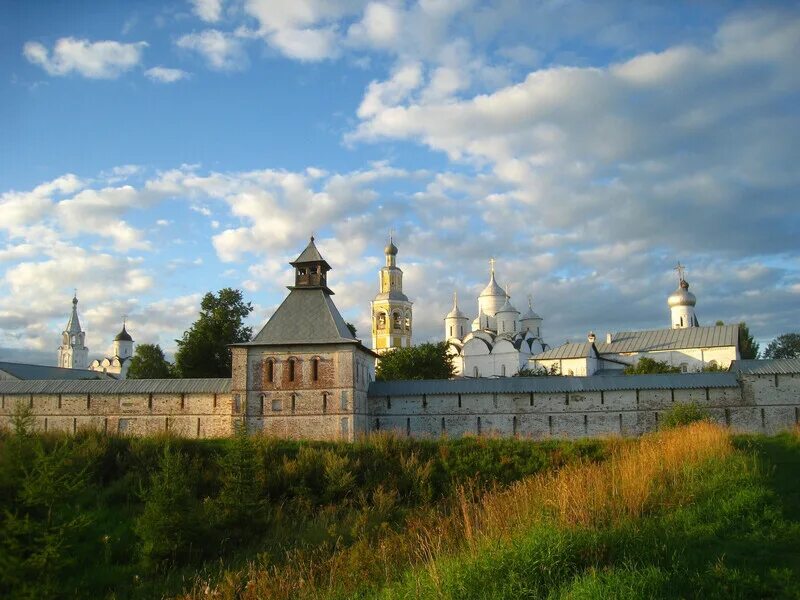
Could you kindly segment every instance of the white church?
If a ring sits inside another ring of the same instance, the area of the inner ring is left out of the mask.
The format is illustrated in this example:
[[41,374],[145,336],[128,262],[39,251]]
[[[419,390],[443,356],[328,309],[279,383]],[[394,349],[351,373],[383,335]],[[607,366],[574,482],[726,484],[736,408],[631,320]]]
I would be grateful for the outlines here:
[[478,297],[478,309],[477,316],[470,325],[470,319],[460,309],[455,294],[453,308],[445,318],[445,337],[455,368],[455,374],[470,377],[512,376],[528,366],[531,357],[548,349],[542,337],[542,318],[533,310],[531,297],[528,298],[528,310],[522,315],[511,303],[511,296],[499,286],[495,278],[494,259],[491,259],[490,281]]
[[122,330],[115,336],[112,346],[112,356],[96,359],[89,364],[88,357],[89,349],[85,344],[85,337],[86,333],[82,330],[77,309],[78,301],[76,292],[72,300],[72,311],[65,329],[62,333],[62,342],[58,349],[58,367],[67,369],[88,370],[111,375],[118,379],[125,379],[133,354],[133,347],[134,341],[126,329],[126,324],[123,320]]

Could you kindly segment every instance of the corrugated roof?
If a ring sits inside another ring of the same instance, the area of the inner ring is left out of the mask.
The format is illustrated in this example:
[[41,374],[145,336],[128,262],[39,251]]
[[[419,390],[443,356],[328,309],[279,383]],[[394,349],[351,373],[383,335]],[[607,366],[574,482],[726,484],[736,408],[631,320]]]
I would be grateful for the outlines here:
[[0,381],[0,393],[7,394],[123,394],[152,393],[156,394],[197,393],[229,393],[231,379],[209,379],[138,379],[116,380],[39,380],[17,381]]
[[113,378],[101,372],[84,369],[73,369],[49,366],[7,362],[0,362],[0,371],[3,371],[16,378],[22,380],[49,380],[56,379],[63,380],[67,379],[72,380],[79,379],[113,379]]
[[547,350],[532,357],[535,360],[566,359],[577,358],[583,358],[592,355],[592,345],[589,341],[582,343],[567,343],[552,349]]
[[599,354],[651,351],[675,350],[690,348],[703,348],[727,346],[735,346],[738,342],[738,325],[719,326],[694,327],[675,329],[664,329],[637,331],[631,331],[612,333],[612,343],[608,343],[597,341],[596,346]]
[[800,374],[800,358],[792,358],[790,359],[754,359],[738,360],[731,362],[730,371],[752,374]]
[[337,343],[360,343],[351,333],[329,295],[319,288],[294,288],[252,341],[242,345],[324,344]]
[[519,377],[440,380],[398,381],[376,381],[370,384],[369,396],[406,396],[428,394],[446,394],[459,393],[466,394],[489,393],[551,393],[651,389],[725,388],[739,386],[734,373],[692,373],[690,374],[675,374],[575,377]]

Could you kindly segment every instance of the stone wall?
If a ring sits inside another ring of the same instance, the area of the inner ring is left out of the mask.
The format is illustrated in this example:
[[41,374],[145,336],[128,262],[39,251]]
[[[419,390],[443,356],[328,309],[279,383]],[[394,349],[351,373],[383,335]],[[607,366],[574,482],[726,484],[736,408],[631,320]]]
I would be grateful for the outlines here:
[[168,432],[187,437],[222,437],[232,435],[234,419],[239,418],[230,393],[98,393],[5,393],[0,395],[0,427],[11,427],[13,413],[17,404],[30,407],[35,417],[35,427],[40,431],[62,431],[72,433],[85,428],[107,432],[137,435],[147,435]]

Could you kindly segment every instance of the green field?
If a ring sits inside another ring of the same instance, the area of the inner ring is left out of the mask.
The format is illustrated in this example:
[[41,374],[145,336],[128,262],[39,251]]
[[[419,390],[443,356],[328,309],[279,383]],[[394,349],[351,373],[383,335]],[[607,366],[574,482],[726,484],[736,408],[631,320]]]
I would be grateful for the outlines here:
[[714,426],[697,424],[639,439],[568,442],[480,438],[416,441],[380,435],[352,444],[285,441],[241,436],[226,440],[139,439],[83,433],[73,437],[5,432],[0,437],[0,598],[264,598],[371,598],[640,598],[645,597],[800,598],[800,435],[732,437]]

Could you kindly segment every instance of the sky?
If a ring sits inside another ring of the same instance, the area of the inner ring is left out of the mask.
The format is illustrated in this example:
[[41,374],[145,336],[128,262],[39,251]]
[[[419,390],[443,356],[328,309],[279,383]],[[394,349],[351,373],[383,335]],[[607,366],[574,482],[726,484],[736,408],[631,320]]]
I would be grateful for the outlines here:
[[337,0],[226,0],[27,2],[1,0],[0,5],[0,360],[53,364],[75,288],[91,359],[106,355],[124,317],[137,343],[159,343],[168,354],[196,318],[203,293],[237,287],[255,307],[249,322],[257,332],[282,300],[294,279],[289,265],[312,236],[333,270],[329,276],[336,306],[370,346],[369,300],[376,294],[385,241],[392,230],[407,294],[414,303],[414,343],[440,339],[455,290],[462,310],[474,319],[478,294],[488,281],[489,259],[495,257],[497,278],[519,310],[532,305],[543,318],[543,337],[552,346],[611,331],[669,327],[666,298],[677,286],[675,263],[685,264],[700,324],[746,322],[762,345],[783,332],[798,331],[800,318],[800,6],[787,2],[656,2],[420,0],[416,2]]

